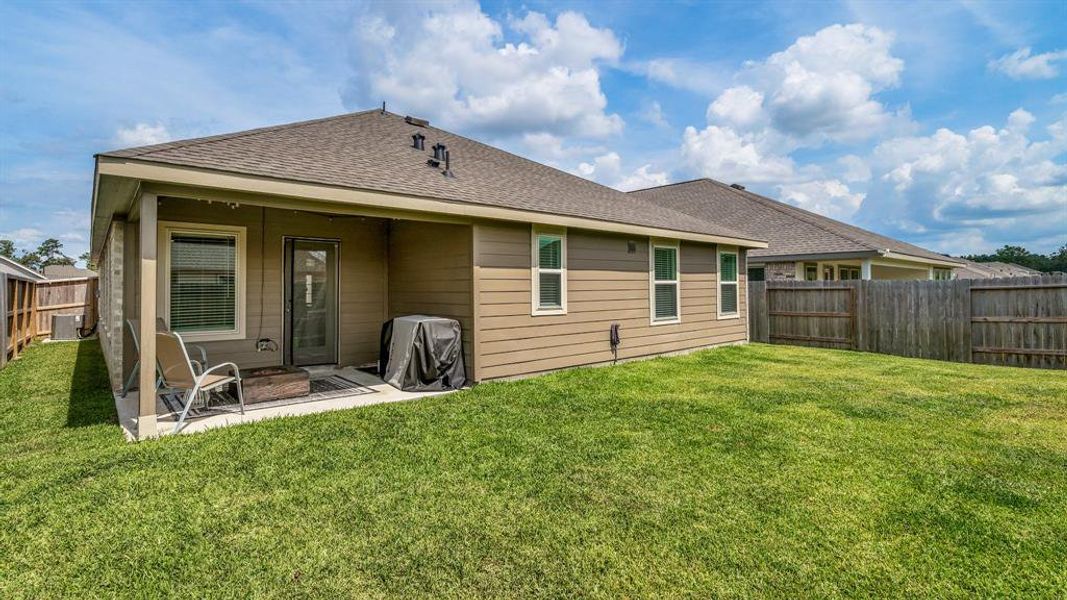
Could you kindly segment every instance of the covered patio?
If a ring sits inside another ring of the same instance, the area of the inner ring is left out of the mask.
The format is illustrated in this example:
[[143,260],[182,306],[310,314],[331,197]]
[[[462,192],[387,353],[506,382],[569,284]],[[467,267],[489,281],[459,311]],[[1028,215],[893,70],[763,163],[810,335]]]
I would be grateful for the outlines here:
[[[182,430],[189,432],[274,417],[414,399],[427,394],[398,391],[370,373],[378,360],[382,323],[399,315],[420,314],[448,317],[461,322],[468,381],[472,379],[472,235],[469,220],[449,215],[392,210],[202,188],[146,183],[113,177],[101,178],[97,201],[108,203],[110,210],[94,211],[110,219],[93,227],[104,232],[99,267],[111,274],[100,293],[100,336],[115,390],[120,390],[138,364],[157,364],[156,324],[180,333],[186,345],[204,349],[209,366],[232,362],[243,372],[260,367],[288,365],[309,370],[314,380],[337,374],[355,383],[350,391],[285,401],[246,406],[246,415],[223,410],[192,413]],[[124,396],[116,391],[116,404],[126,434],[138,440],[171,432],[175,419],[173,401],[131,391]],[[139,369],[131,389],[153,389],[156,383],[154,369]]]

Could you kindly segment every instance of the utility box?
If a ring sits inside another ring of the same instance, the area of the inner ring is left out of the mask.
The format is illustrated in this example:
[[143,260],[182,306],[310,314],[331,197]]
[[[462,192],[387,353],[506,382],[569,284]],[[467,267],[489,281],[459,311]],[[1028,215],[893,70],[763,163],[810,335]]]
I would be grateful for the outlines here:
[[82,328],[84,321],[84,315],[78,314],[76,315],[53,315],[52,320],[52,327],[51,340],[79,340],[79,332]]

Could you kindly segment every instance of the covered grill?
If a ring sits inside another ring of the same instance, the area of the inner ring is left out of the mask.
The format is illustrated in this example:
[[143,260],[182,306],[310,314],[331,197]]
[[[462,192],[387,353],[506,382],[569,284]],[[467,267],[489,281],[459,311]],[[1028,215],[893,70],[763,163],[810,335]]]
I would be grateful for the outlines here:
[[411,315],[395,318],[386,322],[382,327],[379,366],[379,374],[388,384],[405,391],[436,391],[462,388],[466,383],[461,332],[461,327],[458,321],[446,318],[420,315]]

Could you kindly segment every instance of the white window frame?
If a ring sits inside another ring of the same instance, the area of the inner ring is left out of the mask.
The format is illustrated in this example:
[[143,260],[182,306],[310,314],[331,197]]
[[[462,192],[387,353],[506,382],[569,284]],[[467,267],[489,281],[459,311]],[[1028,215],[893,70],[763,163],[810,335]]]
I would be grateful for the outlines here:
[[[681,272],[681,261],[680,244],[678,240],[660,240],[650,239],[649,244],[649,299],[650,321],[651,326],[677,324],[682,322]],[[673,317],[656,319],[656,300],[655,289],[657,284],[672,284],[676,286],[676,315]],[[675,280],[656,280],[655,275],[655,248],[667,248],[675,250],[676,260]]]
[[[567,230],[563,229],[531,227],[531,316],[567,315],[568,298],[567,287],[567,262],[568,258],[567,245]],[[560,273],[561,297],[561,307],[541,308],[540,303],[540,274],[542,273]],[[541,269],[539,259],[539,237],[553,237],[561,240],[561,258],[560,269]]]
[[[721,247],[717,247],[716,252],[716,279],[717,283],[716,287],[717,291],[716,306],[718,319],[736,319],[740,318],[740,309],[741,269],[740,254],[735,246],[725,250]],[[737,311],[726,313],[722,312],[723,284],[735,284],[737,292]],[[722,257],[725,255],[731,255],[735,257],[736,271],[736,280],[725,283],[722,278]]]
[[157,315],[164,318],[169,328],[171,323],[170,310],[170,242],[172,234],[212,235],[230,235],[236,237],[236,265],[235,328],[231,330],[207,331],[182,333],[183,340],[190,342],[201,342],[246,339],[246,298],[247,276],[246,227],[185,222],[159,221],[157,231],[157,255],[158,259],[157,278]]

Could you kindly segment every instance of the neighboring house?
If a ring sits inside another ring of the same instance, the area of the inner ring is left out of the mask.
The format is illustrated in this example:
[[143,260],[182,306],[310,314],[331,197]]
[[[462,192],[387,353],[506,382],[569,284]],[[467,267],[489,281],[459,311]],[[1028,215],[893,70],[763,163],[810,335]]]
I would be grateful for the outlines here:
[[47,278],[40,273],[14,260],[4,256],[0,256],[0,273],[12,276],[21,280],[32,281],[42,281]]
[[658,205],[688,214],[695,218],[711,220],[753,237],[769,240],[768,248],[752,250],[748,254],[748,274],[754,280],[771,279],[823,280],[868,279],[952,279],[952,269],[962,265],[963,261],[942,255],[753,193],[738,185],[728,185],[708,178],[635,191],[629,194]]
[[976,262],[965,259],[958,259],[966,264],[955,270],[955,277],[959,279],[981,279],[1032,276],[1039,276],[1045,274],[1039,271],[1013,263],[997,262]]
[[[157,316],[207,350],[213,361],[233,361],[242,367],[284,364],[372,364],[377,360],[381,322],[398,315],[427,313],[461,321],[468,374],[475,382],[613,361],[608,332],[614,322],[621,326],[620,360],[747,341],[746,251],[767,247],[759,236],[738,232],[710,218],[693,217],[402,116],[376,110],[256,130],[103,153],[96,157],[91,253],[100,271],[100,338],[116,386],[137,358],[122,331],[125,319],[140,319],[140,332],[151,333]],[[154,432],[154,405],[141,399],[142,436]],[[154,364],[154,347],[142,337],[142,364]],[[143,388],[151,385],[151,373],[142,369]]]
[[50,280],[85,278],[91,278],[99,276],[96,272],[89,269],[85,269],[70,265],[48,265],[43,268],[43,273],[46,278]]

